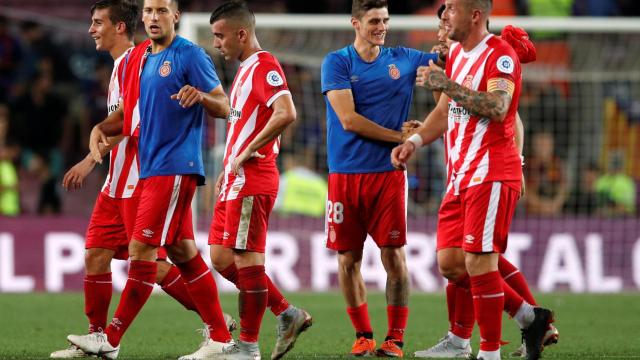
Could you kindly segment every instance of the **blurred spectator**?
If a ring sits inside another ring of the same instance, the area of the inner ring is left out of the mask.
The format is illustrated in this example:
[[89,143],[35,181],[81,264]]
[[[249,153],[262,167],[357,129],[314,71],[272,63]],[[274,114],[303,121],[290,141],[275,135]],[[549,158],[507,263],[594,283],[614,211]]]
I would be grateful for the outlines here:
[[600,175],[600,171],[598,167],[595,163],[589,163],[582,171],[580,176],[578,176],[578,184],[573,190],[570,195],[565,208],[567,212],[585,215],[591,215],[595,214],[598,206],[598,195],[596,191],[596,181]]
[[0,15],[0,102],[9,100],[12,90],[12,86],[15,80],[17,71],[21,58],[21,51],[18,39],[10,33],[9,22],[7,18]]
[[37,213],[41,215],[54,214],[59,214],[61,211],[61,201],[58,181],[52,174],[49,165],[49,160],[45,154],[39,153],[34,153],[30,158],[27,170],[38,179],[40,184],[41,184],[37,207]]
[[545,131],[533,135],[531,145],[530,157],[525,163],[526,192],[525,201],[526,207],[529,214],[538,215],[556,215],[560,214],[567,197],[567,182],[565,174],[565,167],[564,162],[555,155],[554,141],[553,134]]
[[11,145],[8,137],[9,121],[9,108],[4,104],[0,103],[0,215],[5,216],[14,216],[18,215],[20,211],[18,177],[14,162],[17,155],[17,151],[16,147]]
[[631,177],[624,173],[624,158],[622,152],[611,152],[607,171],[596,180],[595,187],[598,196],[599,204],[599,213],[608,216],[634,215],[636,208],[636,186],[634,181]]
[[619,15],[620,10],[618,6],[617,1],[611,0],[606,1],[598,0],[575,0],[573,7],[573,15],[582,16],[615,16]]
[[63,129],[67,112],[67,100],[57,95],[52,92],[52,77],[45,73],[38,73],[31,82],[30,91],[16,100],[12,108],[11,129],[18,143],[22,148],[23,164],[29,163],[31,153],[40,153],[52,160],[51,167],[55,174],[59,174],[63,166],[59,148],[63,135]]
[[280,177],[280,184],[277,199],[274,208],[277,212],[287,215],[297,214],[312,217],[323,217],[325,213],[327,194],[327,183],[325,178],[311,170],[308,163],[313,154],[309,152],[307,156],[296,156],[292,154],[283,155],[284,169]]

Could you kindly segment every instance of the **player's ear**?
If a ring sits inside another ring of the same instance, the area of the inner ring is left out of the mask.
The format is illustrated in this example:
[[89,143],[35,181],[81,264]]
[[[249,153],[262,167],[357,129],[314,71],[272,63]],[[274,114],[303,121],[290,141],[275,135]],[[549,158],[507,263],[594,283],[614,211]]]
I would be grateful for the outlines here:
[[247,41],[249,37],[249,33],[246,29],[242,28],[240,28],[237,33],[238,39],[239,40],[242,42],[243,42]]
[[351,22],[352,26],[356,31],[359,30],[360,25],[360,21],[356,18],[355,17],[351,17]]
[[116,25],[116,32],[119,34],[123,34],[127,31],[126,28],[126,24],[123,22],[118,22]]
[[177,24],[179,22],[181,15],[181,13],[178,9],[176,12],[175,10],[174,17],[174,24]]

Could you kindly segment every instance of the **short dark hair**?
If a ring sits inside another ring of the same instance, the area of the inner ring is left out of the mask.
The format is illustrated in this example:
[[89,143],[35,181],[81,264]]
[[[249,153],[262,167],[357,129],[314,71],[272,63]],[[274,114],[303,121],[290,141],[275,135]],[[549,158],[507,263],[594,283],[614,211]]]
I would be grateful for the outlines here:
[[255,28],[255,15],[248,7],[245,1],[233,0],[235,1],[229,1],[221,5],[212,12],[210,19],[210,25],[217,21],[225,19],[230,19],[239,22],[244,26],[252,30]]
[[489,16],[491,12],[492,8],[492,0],[467,0],[468,5],[472,6],[472,7],[481,9],[486,15],[487,16]]
[[372,9],[388,8],[387,0],[353,0],[351,13],[352,17],[356,18],[360,18],[368,11]]
[[443,14],[446,8],[446,5],[444,4],[442,4],[437,11],[437,15],[438,19],[440,19],[442,18],[442,14]]
[[139,16],[139,6],[135,0],[99,0],[92,5],[90,9],[92,16],[97,9],[109,9],[109,19],[114,25],[121,21],[126,24],[126,31],[129,38],[133,38],[135,32],[138,24]]

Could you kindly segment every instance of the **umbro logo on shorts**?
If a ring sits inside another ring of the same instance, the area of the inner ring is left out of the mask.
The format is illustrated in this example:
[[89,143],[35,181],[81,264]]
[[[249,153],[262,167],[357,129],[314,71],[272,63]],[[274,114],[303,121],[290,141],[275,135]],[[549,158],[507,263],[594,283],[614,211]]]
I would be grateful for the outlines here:
[[473,235],[469,234],[464,237],[465,238],[465,242],[470,244],[474,242],[474,238],[475,239]]
[[143,229],[145,230],[142,230],[143,235],[150,238],[151,237],[153,236],[154,232],[152,230],[148,229]]

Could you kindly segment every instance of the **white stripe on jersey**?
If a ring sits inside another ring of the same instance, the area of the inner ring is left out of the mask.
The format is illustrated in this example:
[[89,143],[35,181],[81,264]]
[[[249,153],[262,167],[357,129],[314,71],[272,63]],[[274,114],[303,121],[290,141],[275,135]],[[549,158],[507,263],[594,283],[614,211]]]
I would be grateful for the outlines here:
[[471,162],[474,160],[481,145],[488,128],[490,120],[486,118],[482,118],[477,124],[474,133],[473,132],[471,143],[468,148],[463,163],[460,167],[456,173],[456,177],[454,181],[455,195],[459,194],[460,185],[466,173],[469,169]]

